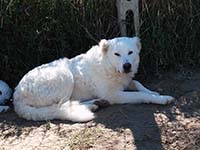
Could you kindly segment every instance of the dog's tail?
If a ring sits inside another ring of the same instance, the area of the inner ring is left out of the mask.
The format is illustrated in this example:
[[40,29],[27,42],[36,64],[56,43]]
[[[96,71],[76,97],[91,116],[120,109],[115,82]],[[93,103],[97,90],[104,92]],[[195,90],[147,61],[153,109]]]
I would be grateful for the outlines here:
[[58,119],[65,120],[69,120],[75,122],[85,122],[94,119],[94,113],[93,113],[85,106],[76,101],[68,101],[60,105],[56,104],[48,106],[42,107],[33,107],[29,105],[27,105],[20,101],[16,100],[15,99],[14,104],[15,110],[19,116],[20,116],[28,120],[33,120],[37,121],[46,120]]

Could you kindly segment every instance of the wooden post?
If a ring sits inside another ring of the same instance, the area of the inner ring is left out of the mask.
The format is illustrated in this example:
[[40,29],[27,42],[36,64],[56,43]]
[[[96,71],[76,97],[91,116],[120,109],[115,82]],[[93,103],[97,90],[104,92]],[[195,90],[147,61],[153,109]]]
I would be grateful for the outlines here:
[[139,23],[139,0],[118,0],[116,1],[118,13],[118,21],[120,26],[121,36],[127,36],[127,32],[126,23],[125,25],[127,11],[132,11],[134,15],[134,24],[135,32],[136,36],[139,36],[139,26],[140,28]]

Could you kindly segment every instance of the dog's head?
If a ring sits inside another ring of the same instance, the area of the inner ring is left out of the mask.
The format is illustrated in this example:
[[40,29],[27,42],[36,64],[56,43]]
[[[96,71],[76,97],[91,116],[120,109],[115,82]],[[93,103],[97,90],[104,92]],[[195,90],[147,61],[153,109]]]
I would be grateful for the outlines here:
[[133,72],[134,74],[137,70],[139,62],[139,53],[141,49],[141,46],[140,39],[137,37],[130,38],[126,37],[122,37],[118,38],[115,38],[110,40],[106,40],[104,39],[100,41],[99,46],[103,54],[105,59],[109,59],[108,60],[113,67],[114,67],[117,72],[127,74]]

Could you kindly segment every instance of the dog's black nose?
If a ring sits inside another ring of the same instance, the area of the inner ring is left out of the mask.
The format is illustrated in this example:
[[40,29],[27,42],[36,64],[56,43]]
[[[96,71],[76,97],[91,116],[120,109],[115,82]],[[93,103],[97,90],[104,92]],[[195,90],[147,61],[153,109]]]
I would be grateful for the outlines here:
[[131,65],[130,63],[127,63],[123,64],[123,66],[124,72],[128,73],[129,71],[130,73]]

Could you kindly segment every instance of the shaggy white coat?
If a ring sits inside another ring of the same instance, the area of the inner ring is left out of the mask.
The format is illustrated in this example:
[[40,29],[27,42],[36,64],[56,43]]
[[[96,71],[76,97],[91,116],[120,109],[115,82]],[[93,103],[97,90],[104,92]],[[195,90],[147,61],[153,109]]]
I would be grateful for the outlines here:
[[9,106],[2,106],[6,103],[6,99],[7,100],[11,97],[12,93],[12,89],[8,86],[8,84],[1,80],[0,81],[0,112],[4,112],[8,110],[9,108]]
[[[29,120],[43,120],[58,119],[76,121],[89,121],[95,117],[91,109],[95,109],[99,107],[93,103],[102,99],[106,100],[111,104],[138,103],[148,103],[165,104],[172,101],[174,97],[168,96],[162,96],[155,92],[148,90],[137,81],[133,80],[132,79],[137,71],[139,63],[139,54],[141,47],[140,40],[136,37],[132,38],[123,37],[119,38],[115,38],[110,40],[102,40],[98,45],[94,46],[86,53],[71,59],[63,58],[47,64],[37,67],[26,74],[19,83],[15,90],[14,97],[14,107],[18,115]],[[130,70],[125,72],[124,67],[125,62],[131,64]],[[123,90],[134,90],[139,90],[136,92]],[[83,100],[90,100],[84,102]]]

